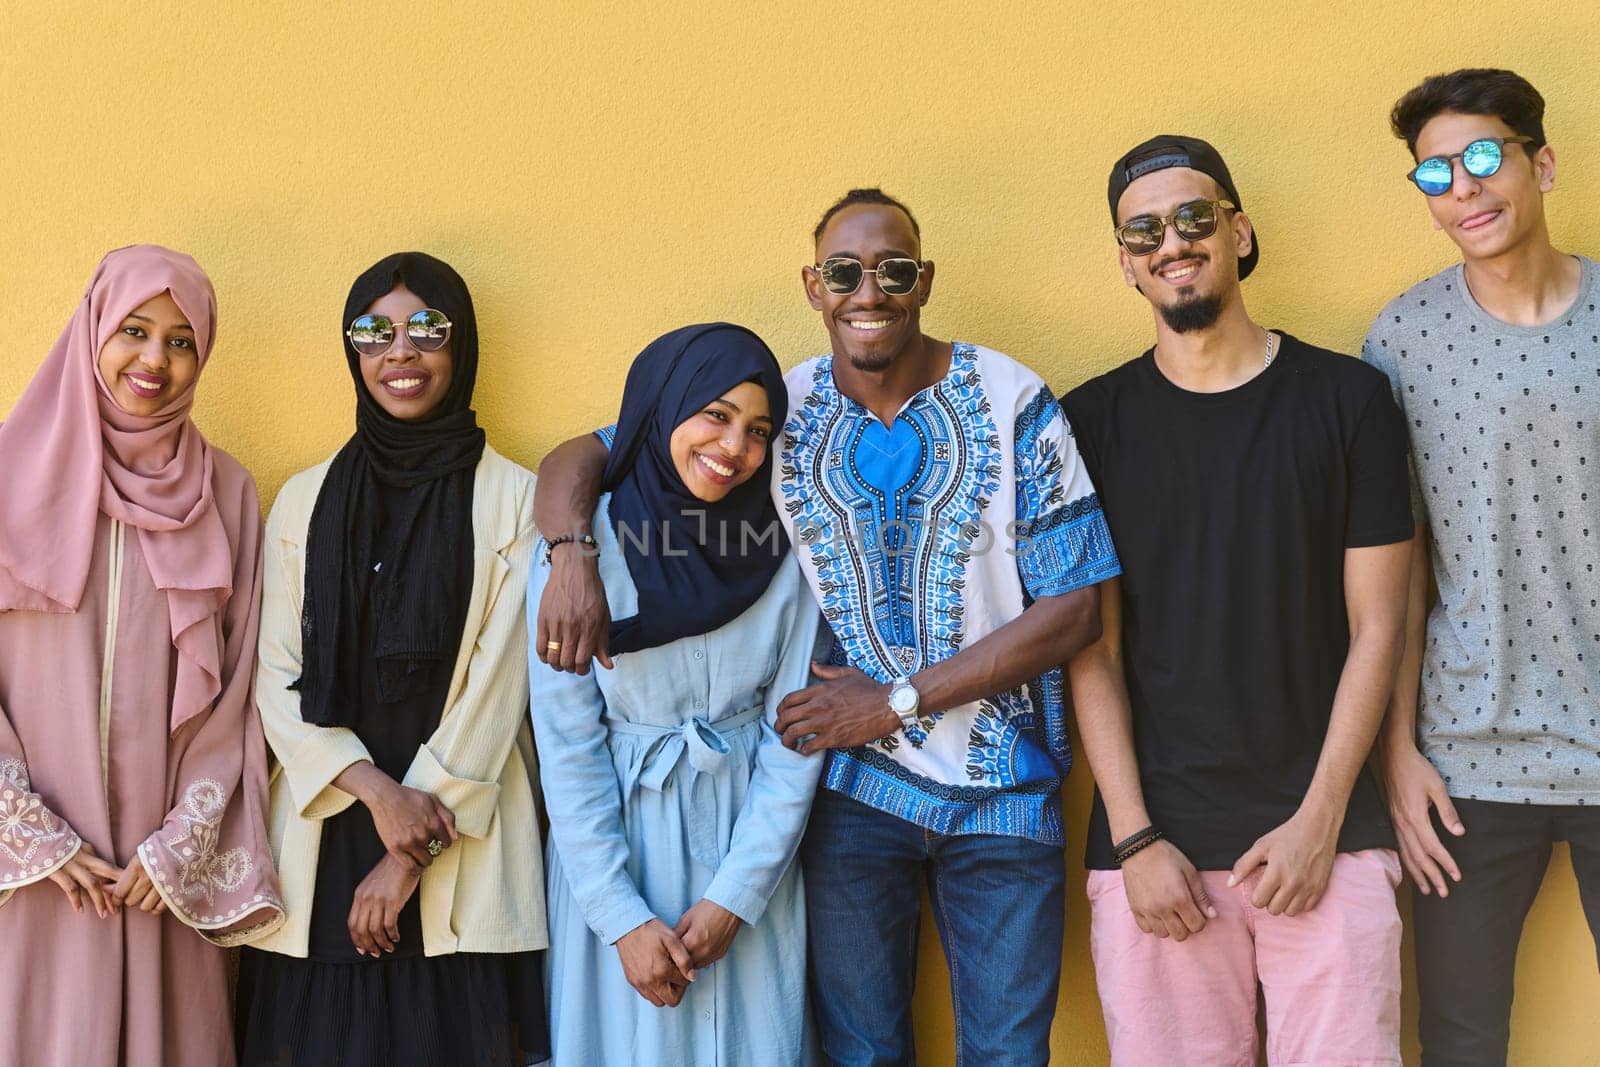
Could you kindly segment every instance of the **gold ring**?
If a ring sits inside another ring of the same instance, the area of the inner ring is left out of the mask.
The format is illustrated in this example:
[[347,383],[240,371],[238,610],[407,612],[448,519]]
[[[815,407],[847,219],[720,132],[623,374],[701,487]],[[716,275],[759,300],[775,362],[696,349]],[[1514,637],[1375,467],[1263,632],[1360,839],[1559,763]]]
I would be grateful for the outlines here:
[[436,858],[441,854],[444,849],[444,845],[437,839],[432,839],[426,844],[426,849],[431,856]]
[[554,641],[549,641],[547,644],[547,650],[551,652],[559,652],[562,646],[560,642]]

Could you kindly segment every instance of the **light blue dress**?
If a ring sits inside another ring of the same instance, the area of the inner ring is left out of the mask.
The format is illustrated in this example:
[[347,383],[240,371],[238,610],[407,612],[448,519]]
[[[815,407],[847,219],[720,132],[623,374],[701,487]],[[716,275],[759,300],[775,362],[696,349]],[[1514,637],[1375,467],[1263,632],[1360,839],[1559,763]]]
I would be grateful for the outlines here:
[[[530,656],[531,713],[549,819],[547,988],[554,1065],[720,1065],[789,1067],[812,1060],[807,1020],[805,907],[799,865],[794,861],[822,766],[821,754],[804,757],[784,747],[772,726],[782,697],[807,685],[822,619],[794,561],[787,557],[765,594],[739,617],[714,632],[615,657],[614,671],[597,667],[584,677],[557,672]],[[627,983],[614,942],[654,916],[672,928],[690,906],[705,897],[744,920],[727,957],[700,972],[676,1008],[655,1008]],[[607,517],[608,498],[602,498],[595,520],[600,569],[613,619],[635,615],[637,594]],[[550,569],[536,561],[527,592],[531,628]]]

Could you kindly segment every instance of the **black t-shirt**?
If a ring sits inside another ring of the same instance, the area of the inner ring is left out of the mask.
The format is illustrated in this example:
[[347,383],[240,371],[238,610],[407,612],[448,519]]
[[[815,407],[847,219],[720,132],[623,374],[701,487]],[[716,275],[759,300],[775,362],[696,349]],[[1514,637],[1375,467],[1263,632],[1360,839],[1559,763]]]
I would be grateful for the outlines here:
[[[1409,540],[1413,529],[1408,493],[1405,426],[1381,371],[1285,335],[1273,365],[1236,389],[1210,395],[1182,390],[1158,371],[1152,351],[1071,391],[1062,402],[1078,447],[1097,486],[1122,566],[1124,653],[1141,787],[1153,822],[1202,870],[1228,870],[1259,836],[1289,819],[1303,799],[1322,749],[1349,641],[1343,582],[1344,550]],[[1394,845],[1393,832],[1370,772],[1363,768],[1349,802],[1338,845],[1340,852]],[[1087,838],[1087,867],[1113,868],[1107,815],[1097,790]]]

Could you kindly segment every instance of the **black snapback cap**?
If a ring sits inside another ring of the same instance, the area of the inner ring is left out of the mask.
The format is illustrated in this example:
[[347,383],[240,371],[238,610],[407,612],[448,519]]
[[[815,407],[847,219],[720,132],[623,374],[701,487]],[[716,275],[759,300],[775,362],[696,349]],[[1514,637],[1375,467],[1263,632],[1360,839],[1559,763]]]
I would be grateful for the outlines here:
[[[1177,135],[1158,135],[1129,150],[1115,163],[1110,175],[1108,193],[1110,211],[1115,225],[1120,197],[1132,182],[1148,174],[1174,167],[1189,168],[1208,175],[1220,185],[1233,204],[1242,211],[1244,206],[1225,163],[1214,147],[1200,139]],[[1259,231],[1252,227],[1252,247],[1249,253],[1239,260],[1240,280],[1248,277],[1255,267],[1259,257]]]

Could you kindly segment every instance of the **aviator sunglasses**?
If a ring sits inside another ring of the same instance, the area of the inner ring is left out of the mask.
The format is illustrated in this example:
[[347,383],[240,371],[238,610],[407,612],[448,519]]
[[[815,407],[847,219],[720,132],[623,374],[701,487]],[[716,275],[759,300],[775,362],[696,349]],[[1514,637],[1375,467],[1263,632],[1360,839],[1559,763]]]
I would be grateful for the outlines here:
[[1427,196],[1436,197],[1444,194],[1451,188],[1454,179],[1452,161],[1459,158],[1466,173],[1473,178],[1483,179],[1493,176],[1501,167],[1503,160],[1503,146],[1508,143],[1529,144],[1533,139],[1526,135],[1501,138],[1482,138],[1469,143],[1462,151],[1447,155],[1432,156],[1420,161],[1406,176]]
[[1143,215],[1130,220],[1115,229],[1118,242],[1129,255],[1139,257],[1150,255],[1158,250],[1164,241],[1166,228],[1169,224],[1182,240],[1192,242],[1210,238],[1217,229],[1220,209],[1235,210],[1235,205],[1227,200],[1202,200],[1183,203],[1169,216]]
[[813,267],[827,291],[835,295],[848,295],[857,291],[867,273],[875,274],[878,288],[886,295],[895,296],[909,294],[916,286],[925,266],[914,259],[900,257],[885,259],[869,272],[858,259],[847,257],[832,257]]
[[[347,330],[347,337],[355,350],[363,356],[381,356],[390,349],[398,335],[397,324],[386,316],[366,314],[354,319]],[[405,320],[403,326],[410,343],[420,351],[432,352],[442,349],[449,341],[452,323],[444,313],[430,308],[424,308],[414,313]]]

